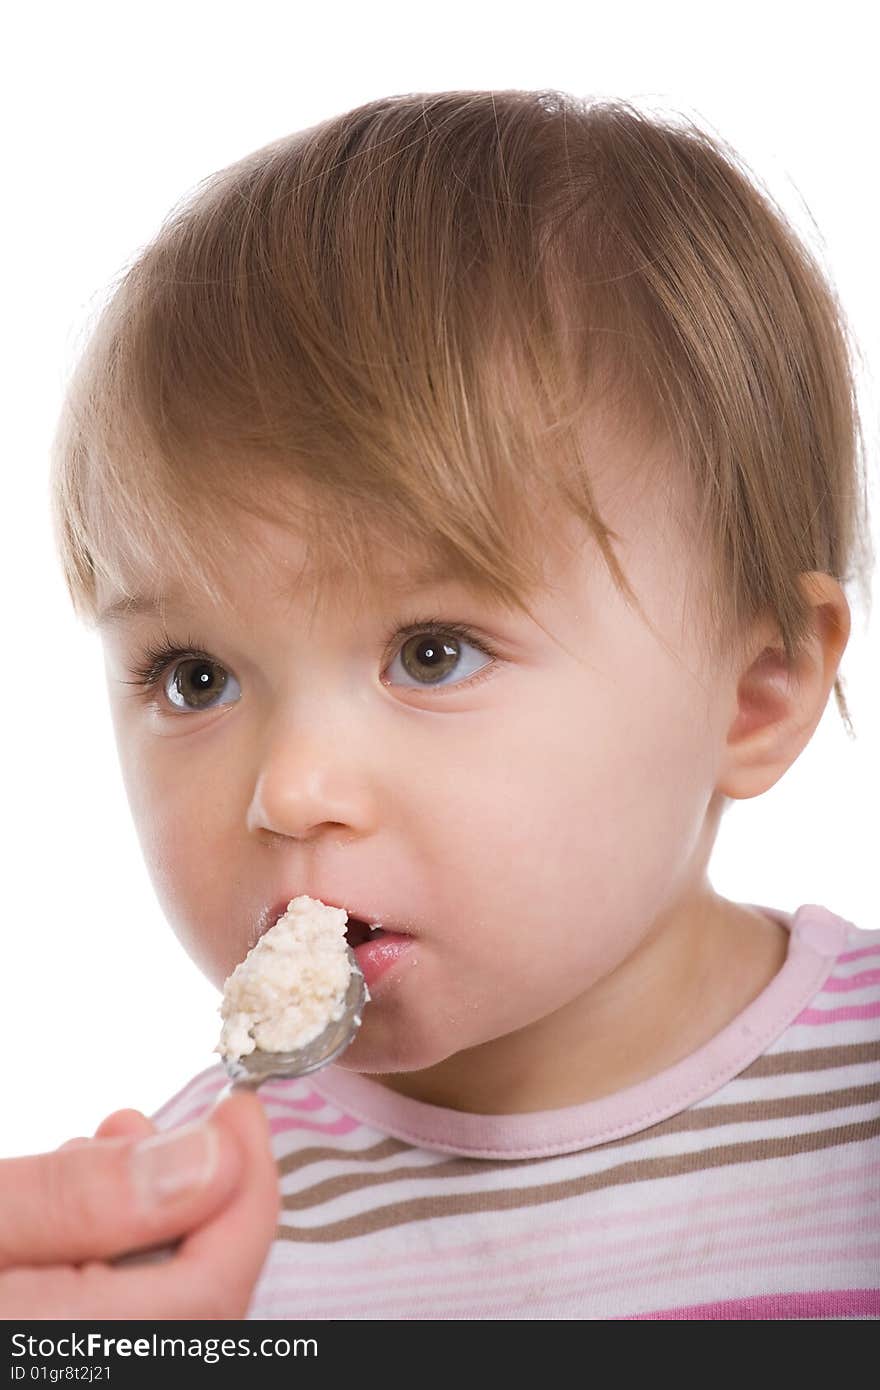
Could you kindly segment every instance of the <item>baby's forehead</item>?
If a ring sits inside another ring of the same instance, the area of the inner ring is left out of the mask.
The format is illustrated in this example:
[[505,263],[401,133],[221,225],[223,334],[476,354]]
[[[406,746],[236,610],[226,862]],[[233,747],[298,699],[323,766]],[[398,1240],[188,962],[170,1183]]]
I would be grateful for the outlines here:
[[[98,629],[104,634],[141,615],[194,617],[210,611],[221,617],[240,611],[250,619],[258,609],[277,616],[287,611],[298,620],[346,621],[365,608],[385,610],[415,600],[425,603],[436,593],[438,601],[466,599],[483,609],[537,615],[604,588],[599,546],[584,518],[567,509],[536,517],[516,538],[517,582],[499,585],[491,550],[475,530],[464,547],[446,545],[430,528],[409,527],[381,514],[362,512],[350,546],[351,525],[335,525],[332,509],[314,513],[311,526],[283,514],[265,515],[234,508],[212,513],[206,509],[190,513],[181,532],[146,538],[138,562],[126,556],[119,560],[108,583],[99,582],[96,603]],[[626,562],[650,540],[658,544],[660,500],[618,478],[616,495],[604,496],[617,540],[625,540]],[[480,565],[467,563],[472,552],[479,555]]]
[[470,577],[451,568],[440,556],[431,554],[390,559],[382,555],[367,569],[354,569],[329,558],[298,566],[295,560],[295,544],[287,554],[282,550],[274,565],[264,551],[258,563],[243,554],[240,568],[227,567],[223,584],[212,586],[165,573],[158,565],[147,574],[126,578],[124,591],[110,585],[99,587],[97,625],[102,632],[110,633],[131,619],[210,610],[228,612],[256,601],[266,610],[311,613],[335,609],[352,615],[365,606],[376,607],[423,595],[447,593],[492,602],[492,595]]

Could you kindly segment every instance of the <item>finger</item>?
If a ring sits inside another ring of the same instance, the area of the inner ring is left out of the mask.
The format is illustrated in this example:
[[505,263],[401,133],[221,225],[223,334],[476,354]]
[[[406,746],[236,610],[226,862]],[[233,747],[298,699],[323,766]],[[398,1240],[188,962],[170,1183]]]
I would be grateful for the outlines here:
[[189,1125],[144,1139],[102,1137],[47,1153],[0,1161],[0,1267],[65,1263],[107,1258],[139,1246],[146,1247],[182,1235],[205,1221],[231,1193],[240,1178],[244,1156],[240,1144],[228,1128],[209,1122]]
[[271,1147],[271,1135],[267,1114],[254,1093],[235,1093],[214,1110],[212,1118],[233,1133],[244,1149],[247,1181],[239,1186],[231,1200],[207,1223],[195,1230],[184,1240],[178,1262],[193,1278],[199,1270],[207,1271],[213,1279],[221,1308],[220,1317],[243,1318],[277,1229],[280,1201],[277,1163]]
[[152,1134],[158,1132],[155,1124],[140,1111],[133,1109],[122,1109],[112,1113],[102,1120],[95,1132],[95,1138],[117,1138],[128,1137],[137,1138],[148,1137]]
[[154,1318],[243,1319],[276,1230],[280,1203],[278,1177],[267,1117],[259,1099],[252,1093],[235,1093],[213,1110],[211,1119],[241,1146],[244,1157],[242,1181],[224,1206],[185,1238],[173,1257],[159,1265],[115,1270],[116,1284],[102,1292],[110,1317],[133,1316],[130,1307],[148,1307]]
[[93,1260],[77,1268],[48,1268],[12,1271],[0,1276],[0,1312],[5,1317],[39,1316],[61,1319],[84,1319],[99,1314],[107,1319],[226,1319],[243,1317],[275,1232],[279,1203],[277,1175],[265,1114],[256,1096],[234,1094],[211,1115],[227,1141],[238,1146],[242,1157],[241,1181],[226,1203],[182,1243],[174,1257],[156,1266],[118,1268]]
[[[147,1137],[157,1131],[156,1125],[139,1111],[131,1109],[123,1109],[113,1113],[101,1121],[94,1134],[94,1138]],[[90,1139],[86,1136],[79,1136],[68,1140],[58,1146],[58,1151],[89,1143]]]

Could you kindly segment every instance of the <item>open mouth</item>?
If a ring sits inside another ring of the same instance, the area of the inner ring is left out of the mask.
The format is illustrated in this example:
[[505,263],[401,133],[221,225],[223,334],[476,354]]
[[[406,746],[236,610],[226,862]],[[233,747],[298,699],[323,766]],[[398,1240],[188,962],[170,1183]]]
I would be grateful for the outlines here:
[[346,926],[345,934],[348,944],[353,948],[363,944],[367,941],[378,939],[385,935],[384,929],[377,925],[371,925],[360,919],[349,916]]

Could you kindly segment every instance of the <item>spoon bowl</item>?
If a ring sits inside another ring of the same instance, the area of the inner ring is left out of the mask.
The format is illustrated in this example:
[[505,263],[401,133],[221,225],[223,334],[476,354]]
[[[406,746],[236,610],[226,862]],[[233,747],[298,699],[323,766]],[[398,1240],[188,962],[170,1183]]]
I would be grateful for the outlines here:
[[217,1099],[216,1104],[234,1089],[245,1088],[254,1089],[271,1078],[290,1079],[308,1074],[330,1063],[350,1045],[361,1023],[364,1005],[368,998],[365,980],[351,947],[346,945],[351,973],[339,1018],[331,1020],[316,1037],[299,1048],[282,1052],[270,1052],[257,1048],[241,1058],[224,1058],[224,1064],[232,1082]]
[[[237,1089],[256,1090],[262,1083],[271,1079],[293,1079],[317,1070],[333,1061],[350,1045],[362,1021],[363,1007],[369,998],[364,977],[351,947],[346,945],[351,972],[340,1017],[330,1021],[318,1035],[300,1048],[284,1052],[270,1052],[255,1048],[251,1053],[239,1058],[223,1058],[230,1079],[216,1097],[210,1109],[214,1109]],[[110,1263],[116,1267],[132,1266],[163,1261],[174,1256],[181,1242],[130,1252],[112,1259]]]

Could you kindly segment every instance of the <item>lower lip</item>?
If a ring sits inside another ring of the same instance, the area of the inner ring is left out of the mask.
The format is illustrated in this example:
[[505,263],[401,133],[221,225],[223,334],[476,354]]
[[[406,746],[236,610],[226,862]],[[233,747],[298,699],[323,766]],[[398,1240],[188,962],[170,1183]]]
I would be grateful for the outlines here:
[[378,938],[364,942],[352,949],[367,986],[370,992],[379,980],[400,958],[413,943],[413,937],[401,934],[388,933]]

